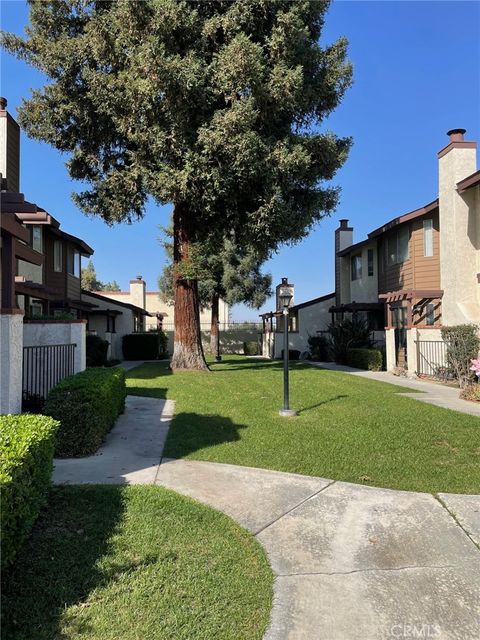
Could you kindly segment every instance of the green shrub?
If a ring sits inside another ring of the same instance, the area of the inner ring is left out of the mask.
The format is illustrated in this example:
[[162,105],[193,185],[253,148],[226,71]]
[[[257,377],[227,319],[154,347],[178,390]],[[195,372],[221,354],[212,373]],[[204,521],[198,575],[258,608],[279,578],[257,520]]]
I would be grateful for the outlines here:
[[443,340],[447,343],[447,358],[448,368],[452,370],[461,388],[466,386],[473,380],[474,375],[470,368],[472,359],[476,359],[478,355],[480,347],[480,340],[478,334],[479,328],[475,325],[465,324],[448,327],[442,327],[441,332]]
[[[289,360],[299,360],[301,351],[297,350],[289,349]],[[281,358],[283,361],[284,355],[284,351],[282,348],[281,354]]]
[[26,538],[46,499],[47,492],[51,482],[52,464],[55,442],[55,436],[59,423],[47,416],[23,414],[0,416],[0,485],[2,501],[1,510],[1,545],[2,567],[10,564],[18,550]]
[[328,336],[322,335],[316,335],[314,336],[309,336],[308,342],[310,353],[312,360],[319,361],[327,362],[331,361],[331,347],[332,349],[331,341]]
[[162,331],[158,332],[154,331],[143,333],[134,333],[123,336],[122,345],[123,353],[125,360],[152,360],[157,359],[166,355],[166,350],[168,339],[167,335]]
[[366,321],[360,318],[353,317],[351,320],[347,319],[330,324],[328,330],[331,337],[332,347],[332,354],[335,362],[342,364],[347,364],[347,352],[353,348],[367,348],[371,347],[371,332]]
[[346,364],[352,367],[373,371],[382,371],[383,360],[382,353],[379,349],[361,348],[354,348],[347,351]]
[[70,457],[86,455],[94,453],[103,441],[104,437],[114,424],[119,414],[123,412],[124,408],[126,392],[124,370],[120,368],[91,368],[82,372],[64,379],[49,392],[44,412],[60,422],[60,427],[58,432],[55,453],[62,457]]
[[104,340],[96,335],[87,335],[86,340],[86,367],[97,367],[104,366],[107,360],[107,356],[109,345],[108,341]]
[[245,355],[250,356],[259,355],[258,341],[248,341],[243,343],[244,356]]

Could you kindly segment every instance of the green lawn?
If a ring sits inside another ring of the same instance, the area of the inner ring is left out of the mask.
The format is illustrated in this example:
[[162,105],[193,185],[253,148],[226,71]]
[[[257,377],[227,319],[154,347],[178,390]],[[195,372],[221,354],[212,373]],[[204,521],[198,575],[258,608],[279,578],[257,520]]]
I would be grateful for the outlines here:
[[263,551],[253,537],[224,515],[160,487],[73,486],[54,489],[30,537],[13,566],[3,573],[2,638],[13,640],[161,640],[261,639],[268,622],[272,596],[272,574]]
[[164,453],[166,457],[205,460],[266,468],[393,488],[429,492],[480,493],[480,419],[429,405],[398,395],[403,388],[341,373],[323,370],[299,363],[292,363],[291,380],[291,405],[301,411],[300,416],[290,419],[277,416],[282,402],[282,368],[281,363],[232,357],[221,364],[213,365],[211,374],[190,372],[170,374],[165,363],[149,363],[132,370],[127,375],[128,393],[176,400],[176,411]]

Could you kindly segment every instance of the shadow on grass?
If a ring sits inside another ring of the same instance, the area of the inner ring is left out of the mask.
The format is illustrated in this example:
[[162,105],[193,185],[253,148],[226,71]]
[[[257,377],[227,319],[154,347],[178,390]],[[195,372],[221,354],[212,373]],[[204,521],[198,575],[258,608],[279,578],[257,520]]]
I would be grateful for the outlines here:
[[[115,486],[58,487],[51,490],[47,507],[41,513],[28,540],[20,551],[13,565],[2,572],[2,637],[12,640],[50,640],[64,637],[61,628],[61,617],[67,607],[85,602],[92,590],[103,585],[112,578],[111,571],[101,571],[98,561],[109,551],[109,540],[116,530],[124,512],[123,488]],[[88,629],[81,628],[79,632],[86,633]],[[125,566],[118,569],[124,572]]]
[[349,396],[345,394],[342,394],[335,396],[322,401],[310,406],[301,408],[298,411],[301,413],[314,409],[326,404],[349,397]]
[[149,362],[129,370],[126,373],[126,379],[132,378],[137,379],[154,379],[161,376],[168,375],[172,375],[172,372],[169,368],[169,361],[160,361],[158,362]]
[[173,419],[164,449],[164,458],[181,458],[197,451],[210,448],[220,444],[237,442],[241,439],[240,430],[247,429],[247,425],[236,424],[229,418],[216,415],[202,415],[195,413],[178,413]]

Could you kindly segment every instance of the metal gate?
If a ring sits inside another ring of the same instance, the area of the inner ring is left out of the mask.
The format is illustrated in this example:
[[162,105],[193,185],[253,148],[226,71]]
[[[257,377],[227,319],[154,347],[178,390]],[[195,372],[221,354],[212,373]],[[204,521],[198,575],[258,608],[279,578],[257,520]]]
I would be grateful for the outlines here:
[[62,379],[74,373],[74,353],[76,344],[65,344],[23,347],[22,387],[22,411],[38,412],[42,410],[49,391]]

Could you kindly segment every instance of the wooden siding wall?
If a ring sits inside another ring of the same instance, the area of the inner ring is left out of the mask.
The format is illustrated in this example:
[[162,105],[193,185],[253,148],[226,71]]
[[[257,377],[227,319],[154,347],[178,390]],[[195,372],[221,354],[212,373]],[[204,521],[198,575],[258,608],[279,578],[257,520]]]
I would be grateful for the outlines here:
[[[438,210],[429,214],[398,226],[393,230],[382,235],[379,239],[378,263],[379,283],[379,293],[385,293],[408,289],[415,290],[440,288],[440,268],[439,217]],[[386,248],[389,237],[398,232],[401,226],[407,226],[410,232],[409,245],[409,258],[401,264],[387,265],[387,252]],[[423,220],[432,219],[433,223],[433,257],[424,257]]]
[[[78,246],[66,241],[59,237],[47,231],[44,238],[45,266],[46,286],[58,291],[58,300],[66,300],[67,298],[73,300],[80,300],[81,296],[81,286],[80,279],[73,276],[67,273],[67,253],[69,248],[78,251]],[[54,269],[54,242],[57,240],[62,243],[62,271],[57,273]]]

